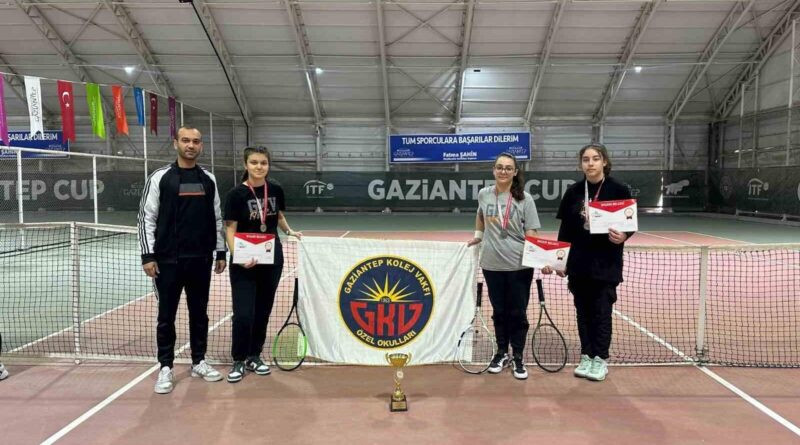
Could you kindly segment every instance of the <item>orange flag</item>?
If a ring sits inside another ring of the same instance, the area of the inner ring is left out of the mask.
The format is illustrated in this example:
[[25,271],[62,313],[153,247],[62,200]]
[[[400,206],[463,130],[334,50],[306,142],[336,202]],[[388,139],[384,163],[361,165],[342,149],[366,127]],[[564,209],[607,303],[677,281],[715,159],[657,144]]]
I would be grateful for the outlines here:
[[112,85],[112,91],[114,108],[116,123],[117,133],[128,135],[129,133],[122,92],[122,87],[117,85]]

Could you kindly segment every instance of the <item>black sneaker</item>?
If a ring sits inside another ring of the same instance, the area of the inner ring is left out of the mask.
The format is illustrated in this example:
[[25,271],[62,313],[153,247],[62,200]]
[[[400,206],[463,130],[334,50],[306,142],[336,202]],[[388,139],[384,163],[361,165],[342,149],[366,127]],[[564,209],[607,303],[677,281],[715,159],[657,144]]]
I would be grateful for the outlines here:
[[528,373],[521,357],[515,356],[512,361],[513,375],[516,379],[523,380],[528,378]]
[[509,363],[509,358],[507,353],[497,353],[492,360],[488,369],[488,372],[494,374],[500,373]]
[[263,362],[260,357],[254,357],[248,358],[245,362],[245,366],[248,370],[257,374],[258,375],[268,375],[271,371],[269,365]]
[[235,361],[230,372],[228,373],[227,377],[227,381],[231,383],[239,382],[243,379],[245,372],[245,363],[242,361]]

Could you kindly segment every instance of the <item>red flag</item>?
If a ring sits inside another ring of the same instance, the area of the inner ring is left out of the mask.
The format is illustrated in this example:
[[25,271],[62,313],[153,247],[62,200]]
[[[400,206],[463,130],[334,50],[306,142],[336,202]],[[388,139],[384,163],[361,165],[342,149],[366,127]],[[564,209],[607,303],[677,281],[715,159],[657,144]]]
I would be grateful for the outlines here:
[[59,102],[61,110],[63,137],[65,141],[75,141],[74,104],[73,86],[71,82],[59,80],[57,82],[57,87],[59,98]]
[[158,108],[158,99],[156,95],[152,92],[148,92],[149,101],[150,105],[150,133],[153,134],[158,135],[158,124],[157,120]]
[[122,86],[114,85],[112,87],[112,92],[116,122],[117,133],[128,135],[128,127],[121,87]]

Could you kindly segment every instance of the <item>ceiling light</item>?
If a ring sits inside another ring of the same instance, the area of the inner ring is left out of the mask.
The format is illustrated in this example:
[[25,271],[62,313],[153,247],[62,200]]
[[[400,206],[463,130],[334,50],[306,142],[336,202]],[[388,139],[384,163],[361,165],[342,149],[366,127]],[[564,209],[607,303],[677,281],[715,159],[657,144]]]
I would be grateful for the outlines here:
[[136,68],[135,66],[125,66],[124,69],[125,73],[129,75],[133,74]]
[[322,68],[318,67],[315,68],[315,73],[318,75],[322,74],[325,71]]
[[636,66],[635,65],[634,70],[636,73],[640,73],[642,70],[642,66]]

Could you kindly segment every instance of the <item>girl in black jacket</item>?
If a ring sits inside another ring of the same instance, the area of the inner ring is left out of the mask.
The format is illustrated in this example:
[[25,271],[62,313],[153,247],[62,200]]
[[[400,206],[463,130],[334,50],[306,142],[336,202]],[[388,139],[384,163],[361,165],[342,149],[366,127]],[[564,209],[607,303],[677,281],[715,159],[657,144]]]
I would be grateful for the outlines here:
[[[557,271],[558,275],[570,277],[568,287],[574,297],[581,348],[581,362],[574,372],[575,376],[596,381],[603,381],[608,373],[607,363],[612,332],[612,308],[617,298],[615,289],[622,280],[624,242],[633,234],[610,229],[608,234],[590,234],[586,214],[586,206],[589,201],[630,199],[631,195],[629,188],[624,184],[608,176],[611,170],[611,162],[605,145],[593,143],[585,146],[579,151],[579,162],[585,178],[569,187],[562,199],[557,215],[561,221],[558,240],[572,243],[565,272]],[[548,275],[553,269],[546,267],[541,270]]]

